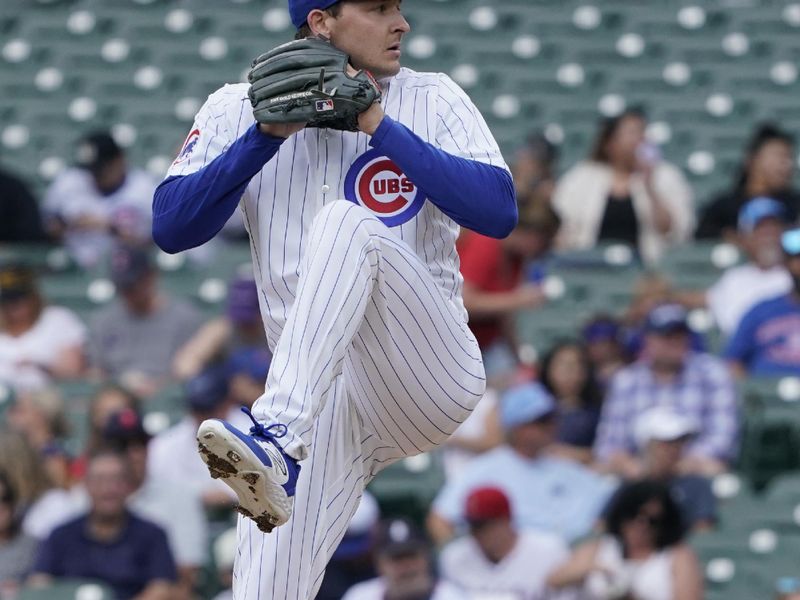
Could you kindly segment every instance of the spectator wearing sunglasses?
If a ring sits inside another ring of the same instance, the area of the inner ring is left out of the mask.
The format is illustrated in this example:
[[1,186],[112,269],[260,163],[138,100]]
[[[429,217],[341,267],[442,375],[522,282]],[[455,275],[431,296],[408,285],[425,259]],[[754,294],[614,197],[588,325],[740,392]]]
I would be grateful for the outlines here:
[[790,229],[781,236],[781,244],[785,259],[785,265],[792,281],[792,289],[788,292],[757,304],[744,315],[724,354],[737,375],[769,376],[800,375],[800,229]]
[[697,557],[684,540],[686,530],[683,524],[680,509],[672,498],[668,487],[660,483],[646,480],[626,485],[621,488],[610,505],[607,521],[607,533],[602,537],[584,543],[577,547],[569,560],[548,578],[549,585],[557,589],[569,588],[582,590],[581,599],[596,600],[612,598],[635,598],[639,600],[700,600],[703,596],[703,578]]

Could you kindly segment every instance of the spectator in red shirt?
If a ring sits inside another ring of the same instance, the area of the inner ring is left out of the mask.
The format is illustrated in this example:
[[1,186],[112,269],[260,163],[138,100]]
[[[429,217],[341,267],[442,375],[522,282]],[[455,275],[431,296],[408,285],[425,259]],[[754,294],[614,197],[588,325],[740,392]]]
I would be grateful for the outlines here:
[[535,307],[545,302],[540,270],[535,268],[534,261],[545,256],[549,250],[558,228],[558,218],[550,207],[537,203],[527,206],[523,203],[520,207],[519,224],[506,239],[498,240],[472,233],[464,237],[459,245],[461,272],[464,278],[463,299],[470,318],[469,324],[481,348],[488,377],[493,377],[515,368],[517,361],[517,346],[510,323],[514,314],[519,310]]

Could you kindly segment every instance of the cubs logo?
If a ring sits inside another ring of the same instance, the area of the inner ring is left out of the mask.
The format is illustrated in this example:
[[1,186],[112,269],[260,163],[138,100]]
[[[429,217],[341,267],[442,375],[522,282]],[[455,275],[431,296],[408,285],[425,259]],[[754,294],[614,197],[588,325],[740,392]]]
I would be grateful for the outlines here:
[[188,135],[178,156],[174,161],[173,165],[179,164],[188,159],[193,152],[200,138],[200,129],[194,129]]
[[368,209],[380,220],[389,227],[401,226],[418,214],[425,202],[425,197],[421,190],[410,180],[394,162],[376,150],[371,150],[358,158],[350,168],[346,176],[344,186],[345,198]]

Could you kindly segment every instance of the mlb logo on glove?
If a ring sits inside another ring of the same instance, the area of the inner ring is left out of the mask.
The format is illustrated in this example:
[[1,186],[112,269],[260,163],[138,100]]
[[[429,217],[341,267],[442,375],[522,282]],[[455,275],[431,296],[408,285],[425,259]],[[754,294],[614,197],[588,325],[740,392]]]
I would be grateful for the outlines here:
[[317,100],[316,103],[316,111],[321,112],[334,111],[334,104],[333,100]]

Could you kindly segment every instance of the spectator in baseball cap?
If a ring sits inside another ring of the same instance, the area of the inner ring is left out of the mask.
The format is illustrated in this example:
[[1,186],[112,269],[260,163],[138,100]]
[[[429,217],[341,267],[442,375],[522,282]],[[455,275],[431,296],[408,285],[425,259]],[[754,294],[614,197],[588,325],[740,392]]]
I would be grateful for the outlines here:
[[558,536],[533,529],[519,530],[513,525],[511,504],[507,496],[501,489],[494,487],[480,487],[471,491],[466,500],[464,513],[470,529],[470,535],[459,538],[445,547],[440,556],[440,564],[443,577],[467,593],[470,598],[493,594],[529,600],[545,597],[545,584],[547,576],[569,555],[566,543]]
[[397,518],[379,523],[375,533],[376,568],[379,574],[378,578],[357,584],[346,593],[343,600],[463,600],[463,593],[449,583],[438,581],[433,573],[430,544],[419,529],[410,520]]
[[[733,334],[743,316],[754,306],[764,300],[789,292],[792,286],[791,278],[785,269],[783,252],[781,246],[781,236],[787,227],[786,206],[773,198],[759,197],[746,203],[739,212],[738,220],[739,244],[747,258],[746,262],[728,267],[717,281],[707,290],[682,292],[675,297],[682,303],[692,308],[708,307],[718,327],[727,338]],[[717,255],[732,261],[736,259],[735,251],[728,259],[722,250]]]
[[685,471],[710,476],[726,469],[729,462],[736,456],[739,424],[737,393],[730,371],[720,359],[707,353],[693,351],[687,310],[680,305],[667,303],[657,306],[650,311],[645,321],[644,345],[640,360],[618,372],[605,399],[594,450],[595,458],[601,467],[623,477],[632,478],[641,477],[643,470],[642,461],[636,456],[634,425],[640,415],[657,404],[668,407],[695,420],[699,428],[698,436],[690,444],[681,466]]
[[223,366],[213,366],[183,384],[183,399],[189,413],[176,424],[155,436],[149,447],[148,468],[153,477],[162,480],[182,481],[210,507],[229,506],[235,499],[233,492],[224,483],[209,478],[207,468],[197,452],[196,432],[201,422],[207,419],[223,419],[234,422],[237,427],[244,428],[244,422],[250,421],[240,413],[233,414],[229,396],[229,379]]
[[623,333],[620,324],[616,318],[605,314],[597,314],[591,318],[584,325],[581,331],[581,337],[586,347],[599,386],[604,391],[614,374],[628,363],[628,357],[623,340]]
[[149,468],[149,444],[152,437],[145,427],[141,416],[135,409],[125,408],[112,414],[105,425],[102,434],[104,444],[113,450],[124,454],[127,458],[130,468],[132,490],[128,500],[128,507],[138,514],[163,528],[167,535],[169,545],[178,567],[179,583],[188,592],[193,588],[200,570],[207,561],[207,522],[200,498],[180,479],[168,479],[160,477]]
[[643,477],[659,481],[668,486],[683,515],[686,528],[700,530],[712,528],[716,520],[716,501],[709,479],[693,474],[681,473],[681,461],[689,444],[699,432],[698,423],[692,418],[679,413],[671,408],[658,406],[645,411],[634,423],[634,436],[638,450],[643,462]]
[[506,443],[477,457],[455,477],[446,483],[435,500],[428,521],[429,532],[440,545],[452,538],[458,528],[466,523],[465,509],[470,492],[477,487],[496,487],[504,492],[515,509],[513,519],[517,527],[544,530],[567,540],[574,540],[587,533],[594,524],[611,491],[611,486],[579,463],[554,455],[550,451],[554,443],[557,429],[557,409],[555,401],[540,383],[525,383],[507,390],[501,399],[500,420],[506,436]]
[[152,212],[152,199],[156,184],[149,174],[142,170],[128,167],[123,150],[108,131],[96,131],[84,136],[76,145],[75,166],[62,171],[47,190],[44,207],[49,229],[55,237],[62,236],[71,255],[82,267],[89,268],[102,264],[115,242],[143,244],[151,241],[150,225]]
[[746,374],[761,376],[800,375],[800,357],[795,349],[794,343],[800,333],[800,262],[800,229],[790,229],[781,235],[781,244],[785,259],[786,269],[792,281],[791,290],[757,304],[743,317],[724,354],[740,377]]
[[172,362],[176,353],[196,331],[202,321],[198,311],[185,301],[173,298],[160,289],[158,273],[147,249],[136,246],[123,245],[114,249],[110,257],[110,276],[118,291],[118,298],[98,312],[92,321],[90,340],[90,358],[92,367],[99,376],[119,381],[144,399],[150,397],[170,381]]

